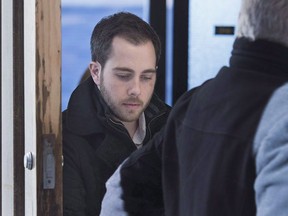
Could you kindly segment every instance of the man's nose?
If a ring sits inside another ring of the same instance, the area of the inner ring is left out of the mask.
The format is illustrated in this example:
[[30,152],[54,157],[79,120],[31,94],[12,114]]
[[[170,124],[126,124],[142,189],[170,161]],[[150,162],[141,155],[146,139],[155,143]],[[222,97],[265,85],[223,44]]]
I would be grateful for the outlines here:
[[130,84],[129,82],[128,94],[129,96],[133,96],[136,97],[140,95],[141,93],[141,85],[140,80],[135,78],[136,79],[131,80]]

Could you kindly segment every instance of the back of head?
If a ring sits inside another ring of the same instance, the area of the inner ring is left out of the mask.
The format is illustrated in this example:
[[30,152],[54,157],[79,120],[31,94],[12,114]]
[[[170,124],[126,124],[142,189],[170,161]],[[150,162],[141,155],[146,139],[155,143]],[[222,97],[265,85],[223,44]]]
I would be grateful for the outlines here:
[[251,39],[251,40],[262,39],[275,42],[280,43],[288,47],[288,0],[242,0],[242,5],[239,16],[237,37],[245,37]]
[[91,47],[91,55],[92,61],[97,61],[104,67],[107,60],[111,51],[111,46],[113,38],[117,36],[123,38],[131,43],[136,45],[145,43],[151,41],[155,49],[156,61],[158,63],[161,53],[161,47],[160,40],[158,36],[151,26],[143,20],[137,16],[131,13],[127,12],[120,12],[109,16],[102,19],[95,27],[92,34],[90,43]]

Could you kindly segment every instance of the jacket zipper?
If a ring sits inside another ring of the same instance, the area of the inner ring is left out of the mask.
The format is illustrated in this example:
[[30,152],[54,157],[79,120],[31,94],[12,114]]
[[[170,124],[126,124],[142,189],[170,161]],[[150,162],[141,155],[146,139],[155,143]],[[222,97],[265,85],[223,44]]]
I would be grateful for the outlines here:
[[[117,122],[113,120],[110,118],[108,118],[109,122],[108,120],[108,125],[110,122],[110,125],[121,133],[129,137],[129,139],[130,139],[132,140],[128,132],[125,128],[123,124],[121,122]],[[123,129],[124,127],[124,131]]]

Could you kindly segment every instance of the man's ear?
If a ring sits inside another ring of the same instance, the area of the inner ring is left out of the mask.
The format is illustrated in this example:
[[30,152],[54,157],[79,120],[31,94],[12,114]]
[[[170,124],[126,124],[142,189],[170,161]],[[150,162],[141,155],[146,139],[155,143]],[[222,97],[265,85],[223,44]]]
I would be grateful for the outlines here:
[[90,73],[95,84],[99,87],[100,85],[100,80],[102,68],[100,63],[98,61],[94,62],[92,61],[89,66],[90,72]]

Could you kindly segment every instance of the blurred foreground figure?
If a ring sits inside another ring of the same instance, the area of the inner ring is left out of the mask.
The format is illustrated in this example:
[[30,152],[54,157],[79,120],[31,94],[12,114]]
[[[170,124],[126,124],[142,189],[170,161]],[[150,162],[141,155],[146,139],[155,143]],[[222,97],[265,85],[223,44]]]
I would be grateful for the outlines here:
[[[288,0],[243,0],[239,18],[237,38],[234,43],[229,66],[224,66],[218,73],[216,77],[189,91],[181,97],[173,108],[163,132],[156,137],[144,148],[133,154],[110,179],[107,184],[107,193],[102,204],[103,210],[107,209],[105,216],[112,216],[113,208],[120,215],[157,215],[159,200],[155,199],[161,192],[161,184],[163,191],[165,215],[170,216],[268,216],[283,216],[288,214],[288,163],[287,122],[279,125],[277,121],[269,121],[270,116],[265,114],[266,129],[261,127],[257,130],[266,106],[274,92],[288,80]],[[282,126],[281,133],[276,129]],[[109,197],[115,201],[109,203]]]

